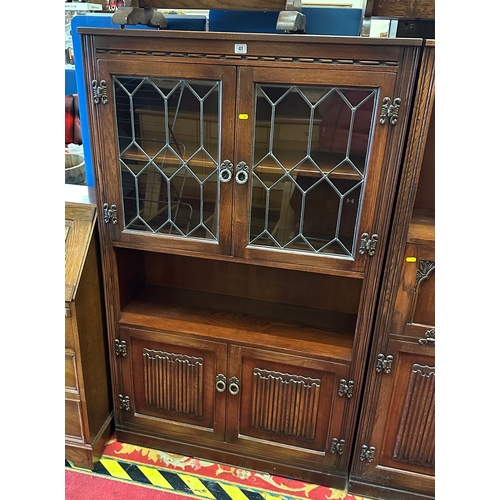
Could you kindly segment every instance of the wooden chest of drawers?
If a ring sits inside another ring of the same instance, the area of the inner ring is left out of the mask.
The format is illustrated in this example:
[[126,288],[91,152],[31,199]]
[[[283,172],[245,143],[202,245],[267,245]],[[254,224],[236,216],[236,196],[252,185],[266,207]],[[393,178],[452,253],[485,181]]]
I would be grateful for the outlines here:
[[93,468],[93,464],[101,455],[104,445],[110,434],[113,413],[110,397],[109,366],[107,346],[105,340],[105,318],[103,306],[102,283],[97,232],[95,223],[96,215],[96,205],[66,201],[65,210],[65,457],[79,467]]

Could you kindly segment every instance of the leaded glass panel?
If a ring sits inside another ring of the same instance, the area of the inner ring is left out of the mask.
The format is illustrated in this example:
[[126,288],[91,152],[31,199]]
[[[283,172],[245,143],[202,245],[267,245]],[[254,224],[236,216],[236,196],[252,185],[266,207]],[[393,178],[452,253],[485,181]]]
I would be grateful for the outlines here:
[[254,136],[249,238],[250,245],[347,257],[352,258],[354,254],[354,239],[360,214],[367,170],[369,145],[373,126],[375,103],[377,95],[376,89],[366,89],[308,86],[268,85],[255,84],[255,129]]
[[118,138],[118,155],[121,172],[121,185],[124,215],[124,228],[152,233],[213,240],[218,239],[218,216],[219,188],[217,172],[220,161],[220,82],[126,76],[115,76],[113,80]]

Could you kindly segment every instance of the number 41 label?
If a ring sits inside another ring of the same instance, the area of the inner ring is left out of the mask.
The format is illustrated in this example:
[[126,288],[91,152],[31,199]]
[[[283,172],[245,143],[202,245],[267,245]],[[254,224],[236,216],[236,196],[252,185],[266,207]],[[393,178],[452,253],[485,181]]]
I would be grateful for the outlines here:
[[234,53],[237,54],[246,54],[247,52],[247,44],[235,44],[234,47]]

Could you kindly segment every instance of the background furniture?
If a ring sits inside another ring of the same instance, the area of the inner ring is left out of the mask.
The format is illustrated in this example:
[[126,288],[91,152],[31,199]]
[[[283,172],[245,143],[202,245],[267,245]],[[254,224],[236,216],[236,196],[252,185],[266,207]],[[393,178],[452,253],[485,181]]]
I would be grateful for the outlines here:
[[435,316],[434,171],[435,167],[434,104],[434,42],[428,41],[423,53],[408,140],[383,278],[372,347],[369,359],[366,384],[349,485],[350,492],[376,498],[434,498],[435,438]]
[[68,198],[78,201],[67,201],[65,207],[65,245],[66,251],[65,274],[65,394],[65,457],[79,467],[93,468],[93,462],[98,459],[110,434],[113,412],[110,398],[109,363],[107,348],[105,340],[106,334],[99,247],[96,223],[96,206],[83,200],[88,197],[86,186],[68,185]]

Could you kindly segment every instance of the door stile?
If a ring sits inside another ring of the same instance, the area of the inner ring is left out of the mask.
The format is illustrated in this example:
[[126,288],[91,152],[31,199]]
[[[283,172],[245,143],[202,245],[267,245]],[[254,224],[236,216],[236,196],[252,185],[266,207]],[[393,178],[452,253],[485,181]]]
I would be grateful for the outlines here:
[[233,241],[233,255],[239,256],[243,254],[249,238],[249,232],[250,216],[249,209],[251,201],[250,192],[253,159],[252,154],[254,133],[254,115],[255,111],[253,77],[254,68],[250,67],[238,68],[237,80],[238,84],[236,97],[235,152],[234,164],[236,169],[238,165],[244,168],[242,162],[249,167],[249,178],[243,185],[234,180],[233,184],[234,188]]

